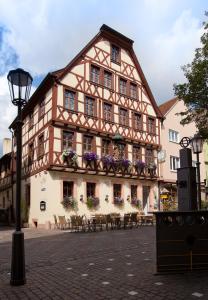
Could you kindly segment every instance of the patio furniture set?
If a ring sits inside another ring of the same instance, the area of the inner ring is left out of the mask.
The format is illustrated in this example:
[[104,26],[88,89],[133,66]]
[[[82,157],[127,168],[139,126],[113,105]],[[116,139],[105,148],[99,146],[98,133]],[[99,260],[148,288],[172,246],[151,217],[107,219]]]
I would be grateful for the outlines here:
[[138,228],[139,226],[150,225],[154,225],[154,219],[153,215],[146,215],[142,212],[129,213],[122,216],[118,213],[113,213],[105,215],[106,214],[97,214],[93,215],[88,219],[84,214],[83,216],[73,215],[68,219],[64,216],[58,216],[54,215],[54,224],[56,229],[62,229],[60,230],[68,229],[74,232],[92,232],[105,230],[122,229],[127,229]]

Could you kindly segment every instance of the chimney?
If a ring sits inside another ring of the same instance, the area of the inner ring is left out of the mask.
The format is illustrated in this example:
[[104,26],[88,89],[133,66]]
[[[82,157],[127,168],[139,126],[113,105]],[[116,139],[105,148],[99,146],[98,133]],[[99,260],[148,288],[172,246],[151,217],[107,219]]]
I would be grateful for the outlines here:
[[12,150],[12,142],[10,138],[4,138],[3,141],[3,155],[4,155],[11,152]]

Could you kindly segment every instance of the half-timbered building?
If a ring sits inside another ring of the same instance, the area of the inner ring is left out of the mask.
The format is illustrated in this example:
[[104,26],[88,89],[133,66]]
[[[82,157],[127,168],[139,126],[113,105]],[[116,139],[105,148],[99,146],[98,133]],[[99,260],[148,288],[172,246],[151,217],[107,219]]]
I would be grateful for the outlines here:
[[[23,177],[22,181],[23,193],[23,198],[29,205],[29,223],[40,226],[48,222],[54,223],[53,215],[63,215],[68,216],[75,214],[88,216],[93,213],[130,212],[142,208],[147,212],[157,208],[158,184],[157,152],[160,147],[160,121],[162,116],[149,87],[133,49],[133,41],[103,24],[99,32],[69,64],[62,69],[48,74],[37,89],[23,110]],[[15,129],[15,120],[10,127]]]

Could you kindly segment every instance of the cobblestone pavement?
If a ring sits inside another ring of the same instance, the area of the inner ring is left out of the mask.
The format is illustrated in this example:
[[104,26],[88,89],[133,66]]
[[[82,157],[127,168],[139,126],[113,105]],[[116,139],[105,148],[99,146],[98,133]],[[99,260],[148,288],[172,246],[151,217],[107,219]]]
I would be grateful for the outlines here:
[[[154,275],[155,271],[155,227],[148,226],[143,228],[134,229],[89,233],[49,232],[37,230],[36,234],[32,230],[26,233],[28,239],[25,239],[26,267],[27,284],[19,287],[12,287],[9,285],[10,275],[10,266],[11,242],[7,241],[0,244],[0,300],[7,299],[66,299],[73,300],[84,299],[91,300],[148,299],[154,300],[161,299],[171,300],[190,299],[208,299],[207,273],[197,273],[174,275]],[[29,236],[37,238],[29,238]]]

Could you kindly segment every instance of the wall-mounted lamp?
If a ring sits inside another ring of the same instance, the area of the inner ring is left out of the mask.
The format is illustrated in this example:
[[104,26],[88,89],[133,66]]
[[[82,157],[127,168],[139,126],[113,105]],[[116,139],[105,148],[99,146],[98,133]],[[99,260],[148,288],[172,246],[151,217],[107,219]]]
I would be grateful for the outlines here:
[[83,195],[80,195],[80,200],[82,203],[83,199]]
[[107,203],[109,199],[109,195],[106,195],[105,200]]

